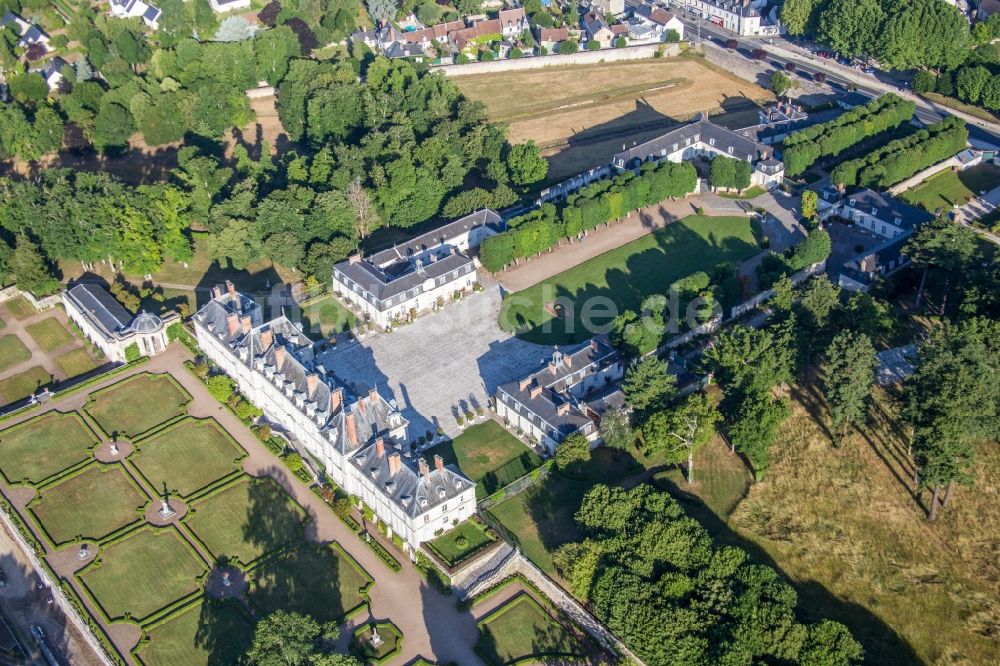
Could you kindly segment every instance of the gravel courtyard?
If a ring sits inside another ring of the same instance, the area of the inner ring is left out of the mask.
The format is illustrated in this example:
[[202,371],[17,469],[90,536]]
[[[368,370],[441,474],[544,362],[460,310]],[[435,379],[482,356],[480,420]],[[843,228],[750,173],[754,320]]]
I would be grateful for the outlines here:
[[520,377],[534,369],[552,353],[550,349],[517,339],[499,328],[497,320],[501,299],[500,286],[484,278],[485,291],[472,294],[432,314],[425,314],[412,324],[398,328],[390,334],[380,333],[320,355],[317,361],[358,393],[376,385],[387,398],[394,398],[404,415],[411,423],[411,437],[416,437],[439,426],[451,437],[461,432],[453,415],[479,404],[484,406],[499,384]]

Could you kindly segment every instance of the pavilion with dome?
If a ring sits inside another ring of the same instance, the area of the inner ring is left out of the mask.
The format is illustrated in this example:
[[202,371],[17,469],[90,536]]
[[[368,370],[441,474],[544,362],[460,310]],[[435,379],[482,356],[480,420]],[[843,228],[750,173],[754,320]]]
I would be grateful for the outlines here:
[[126,362],[126,349],[135,344],[141,356],[153,356],[163,351],[168,343],[167,327],[178,318],[177,312],[161,316],[143,311],[134,316],[101,285],[79,283],[63,292],[61,296],[68,317],[79,326],[85,336],[99,348],[111,362]]

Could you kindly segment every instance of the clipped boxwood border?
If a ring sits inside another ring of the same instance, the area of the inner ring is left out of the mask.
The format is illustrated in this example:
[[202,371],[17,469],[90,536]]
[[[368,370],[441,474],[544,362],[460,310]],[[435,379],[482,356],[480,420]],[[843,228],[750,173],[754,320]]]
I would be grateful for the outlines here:
[[569,654],[557,652],[540,652],[511,661],[498,663],[487,653],[482,644],[485,637],[484,626],[494,620],[508,612],[518,603],[532,603],[544,614],[561,627],[560,617],[553,617],[543,604],[526,592],[521,592],[513,596],[502,605],[488,614],[476,623],[480,636],[474,648],[475,653],[486,663],[496,666],[512,666],[520,664],[537,663],[547,657],[556,657],[563,661],[578,662],[584,662],[588,659],[585,655]]
[[[36,529],[50,549],[54,550],[76,541],[86,541],[98,543],[111,542],[135,529],[138,523],[142,522],[145,510],[150,501],[149,495],[136,481],[121,464],[103,465],[93,460],[89,463],[81,466],[73,471],[37,487],[37,493],[25,507],[25,512]],[[73,478],[88,472],[92,469],[97,469],[99,474],[109,473],[116,469],[126,477],[128,483],[142,495],[146,501],[142,506],[136,508],[136,519],[103,535],[84,535],[78,534],[65,541],[57,542],[45,527],[41,519],[35,512],[34,508],[44,500],[44,492]]]
[[186,399],[177,405],[181,413],[144,431],[137,433],[122,432],[121,435],[132,440],[137,440],[157,429],[181,419],[187,415],[186,408],[193,400],[191,395],[169,372],[161,373],[141,372],[90,393],[86,402],[81,409],[85,412],[100,426],[98,419],[91,414],[88,408],[104,394],[127,384],[147,378],[165,379],[175,387]]
[[[203,594],[203,582],[212,569],[211,563],[207,563],[197,550],[185,536],[183,532],[171,525],[162,527],[146,525],[116,536],[101,543],[97,557],[74,574],[79,586],[93,606],[99,610],[104,621],[108,624],[119,622],[128,622],[141,627],[153,621],[161,619],[191,602],[191,600]],[[205,571],[194,579],[198,584],[197,589],[154,610],[144,617],[134,617],[129,614],[112,618],[93,592],[87,585],[84,579],[85,574],[103,565],[102,558],[108,548],[147,530],[157,535],[172,530],[182,542],[184,547],[200,562],[205,566]]]
[[302,543],[305,537],[305,529],[310,519],[308,511],[303,507],[271,476],[254,477],[241,471],[237,476],[226,477],[216,482],[206,491],[192,500],[188,507],[188,512],[180,519],[179,524],[183,525],[184,533],[188,534],[204,551],[213,557],[218,557],[207,545],[194,527],[188,523],[189,517],[196,514],[200,504],[213,497],[232,488],[241,483],[247,482],[253,485],[272,483],[278,487],[291,503],[298,507],[304,516],[299,524],[299,537],[272,550],[249,562],[243,562],[238,557],[227,556],[229,563],[237,566],[245,572],[250,572],[265,563],[278,557]]
[[367,581],[358,591],[363,600],[352,608],[348,609],[334,622],[340,624],[370,608],[370,600],[369,593],[375,582],[373,576],[368,572],[337,542],[317,543],[307,541],[299,544],[295,548],[290,547],[272,557],[268,558],[265,563],[262,557],[249,572],[248,577],[249,587],[246,594],[248,606],[257,607],[252,599],[254,591],[258,585],[258,578],[255,574],[265,566],[275,565],[280,567],[280,561],[289,557],[296,550],[303,548],[313,548],[318,551],[326,549],[333,550],[360,574]]
[[11,480],[0,469],[0,477],[9,486],[23,486],[40,488],[85,467],[94,461],[93,454],[94,449],[100,445],[102,437],[80,413],[74,410],[66,412],[54,409],[33,417],[3,430],[5,436],[10,433],[53,415],[73,418],[92,436],[92,442],[86,448],[87,455],[82,460],[52,474],[36,482],[25,480]]
[[459,559],[452,563],[447,560],[434,546],[434,542],[447,536],[459,527],[462,523],[441,535],[424,543],[432,556],[445,566],[449,571],[453,572],[459,569],[460,565],[489,549],[502,540],[499,534],[487,524],[477,514],[473,514],[463,522],[472,522],[478,525],[483,532],[492,539],[480,545],[476,548],[468,551]]
[[209,492],[217,485],[221,485],[232,479],[246,475],[240,464],[250,455],[227,430],[212,417],[197,418],[186,414],[149,430],[133,442],[135,449],[127,461],[130,468],[151,487],[155,489],[155,485],[151,481],[143,472],[136,461],[140,460],[144,444],[154,437],[164,436],[170,431],[181,427],[189,423],[193,423],[195,427],[214,427],[239,452],[234,461],[236,469],[229,473],[205,484],[186,495],[178,495],[184,500],[190,502]]
[[[382,664],[392,659],[401,652],[405,636],[401,630],[392,621],[385,621],[381,622],[375,622],[365,623],[359,626],[353,633],[352,637],[355,649],[359,653],[359,657],[364,663]],[[359,636],[367,630],[373,623],[377,628],[390,627],[396,638],[395,646],[391,651],[380,657],[371,657],[365,656],[361,647]]]
[[82,391],[109,378],[135,368],[149,361],[149,357],[143,356],[135,361],[117,366],[105,372],[96,375],[73,385],[63,390],[56,391],[53,399],[61,399]]
[[214,599],[206,595],[198,599],[194,599],[182,607],[173,609],[172,612],[142,626],[142,636],[138,642],[132,649],[130,653],[135,662],[143,666],[148,664],[140,658],[139,654],[143,648],[150,644],[149,632],[187,612],[192,612],[196,609],[206,604],[217,606],[228,606],[234,608],[253,626],[256,622],[249,613],[245,605],[234,599]]

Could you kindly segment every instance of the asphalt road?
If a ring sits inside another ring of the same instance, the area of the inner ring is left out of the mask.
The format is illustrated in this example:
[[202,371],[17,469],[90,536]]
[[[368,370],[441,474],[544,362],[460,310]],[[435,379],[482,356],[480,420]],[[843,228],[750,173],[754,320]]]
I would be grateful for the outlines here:
[[[925,124],[935,123],[948,115],[960,116],[969,123],[970,136],[1000,146],[1000,123],[986,121],[950,108],[941,106],[914,94],[904,87],[904,80],[891,73],[877,70],[872,74],[868,74],[855,67],[842,65],[832,58],[821,58],[804,45],[792,41],[783,36],[765,37],[750,37],[740,36],[708,21],[685,15],[682,6],[671,6],[663,2],[657,2],[675,13],[685,26],[686,38],[697,42],[699,31],[703,48],[715,48],[733,52],[751,61],[753,49],[762,49],[768,53],[763,64],[783,70],[790,61],[795,64],[795,72],[787,72],[790,76],[815,82],[815,74],[822,71],[826,76],[825,84],[835,93],[847,94],[849,86],[853,84],[859,92],[874,97],[889,91],[914,101],[917,105],[915,116]],[[738,44],[735,50],[725,49],[724,43],[733,38]]]

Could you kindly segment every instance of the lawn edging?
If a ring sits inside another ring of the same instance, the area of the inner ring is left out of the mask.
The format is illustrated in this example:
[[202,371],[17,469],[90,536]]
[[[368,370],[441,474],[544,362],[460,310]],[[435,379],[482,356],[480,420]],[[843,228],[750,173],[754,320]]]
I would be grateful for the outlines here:
[[132,433],[123,431],[118,434],[133,440],[142,439],[145,435],[182,418],[186,413],[186,407],[193,399],[189,392],[169,373],[154,373],[145,372],[135,374],[120,381],[99,389],[89,394],[86,402],[82,408],[104,432],[105,428],[97,417],[91,412],[90,408],[100,398],[113,390],[118,390],[131,383],[144,380],[165,381],[171,385],[181,396],[182,400],[176,407],[179,413],[175,416],[160,422],[140,432]]
[[[404,635],[391,621],[381,622],[365,623],[359,626],[353,633],[353,641],[355,650],[359,653],[359,657],[366,663],[382,664],[390,660],[400,653],[403,645]],[[378,657],[365,655],[365,650],[360,636],[370,629],[373,624],[377,630],[379,630],[394,634],[394,646],[392,650]]]
[[4,430],[0,434],[8,437],[10,433],[34,424],[42,419],[56,415],[63,418],[68,417],[77,421],[92,438],[91,443],[84,449],[89,453],[82,460],[37,481],[32,481],[28,479],[12,480],[0,469],[0,477],[10,487],[23,486],[33,487],[37,489],[50,484],[87,466],[94,461],[93,454],[94,449],[101,444],[101,437],[78,411],[64,412],[57,410],[52,410],[33,417]]
[[514,666],[538,663],[541,657],[557,657],[562,660],[573,662],[586,662],[585,656],[560,652],[540,652],[525,656],[512,661],[498,662],[486,651],[484,644],[486,637],[485,625],[495,620],[514,609],[518,603],[527,603],[532,604],[555,623],[563,626],[562,617],[554,617],[546,609],[533,595],[526,593],[517,593],[497,608],[475,623],[481,634],[474,648],[477,655],[486,663],[495,666]]

